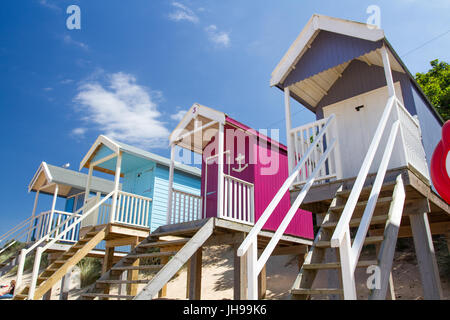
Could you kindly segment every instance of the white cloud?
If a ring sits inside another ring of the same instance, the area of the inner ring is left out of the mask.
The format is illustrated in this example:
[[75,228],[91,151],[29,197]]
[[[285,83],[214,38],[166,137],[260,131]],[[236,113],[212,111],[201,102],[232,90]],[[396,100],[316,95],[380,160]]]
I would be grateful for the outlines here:
[[85,132],[86,134],[87,129],[85,128],[80,127],[78,128],[73,129],[71,133],[73,136],[80,137],[84,137]]
[[60,9],[58,6],[51,2],[47,0],[39,0],[39,3],[43,6],[53,10],[60,11],[61,11],[61,7]]
[[187,110],[181,110],[176,113],[171,115],[170,118],[173,120],[177,121],[181,121],[185,114],[186,114]]
[[79,47],[85,50],[87,50],[90,48],[85,43],[74,40],[70,35],[66,35],[63,37],[63,41],[67,44],[70,45],[74,45]]
[[172,5],[174,8],[176,10],[169,14],[169,19],[173,20],[174,21],[182,21],[184,20],[189,21],[193,23],[198,23],[199,19],[197,15],[191,9],[184,5],[178,2],[172,2]]
[[211,25],[207,27],[206,26],[205,30],[207,33],[210,40],[218,46],[228,47],[230,44],[230,40],[229,33],[221,31],[218,31],[218,29],[216,25]]
[[51,87],[50,87],[43,88],[45,89],[43,90],[48,92],[53,90],[53,88]]
[[154,98],[146,88],[137,84],[134,76],[120,72],[112,74],[106,75],[107,85],[103,85],[96,80],[90,79],[79,87],[79,92],[74,100],[80,107],[80,109],[85,115],[84,120],[103,134],[115,139],[133,144],[146,149],[165,146],[169,135],[169,132],[164,123],[159,120],[161,114],[157,109],[157,105]]

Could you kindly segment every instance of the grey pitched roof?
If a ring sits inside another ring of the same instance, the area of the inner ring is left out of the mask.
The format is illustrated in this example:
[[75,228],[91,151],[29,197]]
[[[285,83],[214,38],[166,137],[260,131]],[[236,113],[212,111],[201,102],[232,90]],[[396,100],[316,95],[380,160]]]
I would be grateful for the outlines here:
[[[40,166],[32,180],[29,185],[29,191],[36,191],[33,187],[37,179],[41,172],[44,172],[48,183],[56,183],[56,184],[69,186],[77,189],[84,190],[86,186],[87,179],[87,175],[83,173],[53,165],[47,164],[46,162],[42,162]],[[114,188],[114,182],[109,180],[93,176],[91,182],[91,191],[95,192],[110,193]]]

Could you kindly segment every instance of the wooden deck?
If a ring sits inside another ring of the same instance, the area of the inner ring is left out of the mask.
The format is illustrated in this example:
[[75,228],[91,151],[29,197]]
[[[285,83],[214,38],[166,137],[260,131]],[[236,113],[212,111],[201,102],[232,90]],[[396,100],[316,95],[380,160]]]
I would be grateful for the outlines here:
[[[401,174],[405,186],[406,198],[403,215],[407,216],[414,214],[427,212],[432,234],[448,234],[450,231],[450,206],[438,195],[433,191],[428,181],[419,173],[410,167],[404,167],[387,171],[386,176],[384,181],[384,185],[394,184],[396,177]],[[343,191],[350,192],[357,177],[320,184],[313,185],[307,195],[301,207],[302,209],[310,211],[317,214],[325,213],[330,205],[332,200],[338,189],[341,185]],[[412,237],[412,232],[409,219],[402,219],[401,227],[399,231],[399,237]],[[368,175],[365,183],[364,188],[369,191],[374,182],[377,173]],[[379,229],[370,229],[370,235],[383,235],[383,228]],[[300,189],[291,190],[291,199],[295,199]]]

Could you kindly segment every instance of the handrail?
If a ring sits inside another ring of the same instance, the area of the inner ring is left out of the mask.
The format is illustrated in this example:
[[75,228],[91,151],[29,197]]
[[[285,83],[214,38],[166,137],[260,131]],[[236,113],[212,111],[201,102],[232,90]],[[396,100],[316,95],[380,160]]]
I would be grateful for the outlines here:
[[359,198],[359,195],[362,189],[376,152],[380,142],[395,100],[395,95],[389,98],[369,148],[354,184],[342,214],[331,239],[331,244],[333,247],[337,247],[341,244],[355,208]]
[[[357,299],[354,273],[369,229],[372,218],[381,190],[388,166],[393,150],[397,136],[402,129],[402,123],[400,117],[392,124],[388,138],[367,203],[365,208],[355,237],[352,244],[350,237],[350,227],[349,223],[351,219],[375,155],[378,149],[382,136],[385,132],[388,120],[394,105],[403,112],[409,114],[396,97],[392,96],[388,101],[362,165],[345,206],[331,239],[331,247],[339,247],[344,294],[345,299]],[[403,209],[395,205],[397,211]],[[402,213],[395,212],[397,215]]]
[[2,253],[10,247],[15,243],[18,241],[14,240],[12,241],[5,247],[0,250],[0,254]]
[[[32,251],[50,238],[51,233],[52,234],[64,226],[64,225],[69,223],[72,218],[78,218],[79,213],[85,208],[87,201],[82,207],[75,212],[70,214],[70,216],[68,217],[44,236],[34,242],[29,248],[25,248],[21,250],[21,254],[19,256],[18,268],[16,276],[16,288],[20,288],[24,267],[25,260],[28,253]],[[35,218],[41,217],[49,212],[42,212]],[[15,290],[16,293],[20,290]],[[37,226],[32,227],[36,228]],[[72,224],[75,225],[77,224]]]
[[150,198],[143,196],[119,190],[118,193],[119,194],[120,194],[136,198],[148,201],[152,201],[152,198]]
[[314,139],[314,143],[311,144],[302,158],[297,164],[290,175],[285,181],[277,193],[253,227],[238,249],[237,253],[240,257],[247,251],[251,244],[257,237],[258,234],[266,223],[277,206],[296,178],[299,174],[302,167],[314,149],[316,144],[315,142],[320,140],[324,135],[327,129],[335,118],[333,113],[328,119],[325,125]]
[[259,258],[256,265],[257,269],[256,270],[257,274],[259,274],[272,253],[288,226],[304,199],[307,193],[314,182],[315,178],[321,167],[324,163],[328,157],[329,153],[333,150],[336,144],[337,140],[333,139],[330,146],[327,149],[322,156],[313,172],[307,181],[286,215],[277,229],[275,233],[272,237],[265,249]]
[[258,259],[257,254],[257,236],[283,197],[300,173],[302,167],[314,149],[317,143],[322,139],[335,118],[334,113],[328,119],[306,151],[291,173],[249,233],[240,246],[237,251],[237,255],[240,256],[247,254],[247,291],[247,298],[255,300],[258,298],[258,290],[257,277],[266,263],[297,211],[322,168],[337,143],[337,138],[334,138],[331,143],[327,146],[326,150],[321,156],[316,166],[299,193],[266,247]]
[[[60,233],[43,247],[39,247],[36,252],[30,287],[28,297],[34,298],[34,295],[36,287],[37,280],[39,272],[40,262],[42,253],[62,238],[66,234],[74,228],[85,219],[93,212],[97,210],[105,201],[113,196],[118,191],[114,190],[88,210],[87,212],[82,214],[75,222],[69,225]],[[58,230],[62,225],[52,230]],[[72,214],[71,218],[74,216]]]
[[34,218],[32,215],[25,220],[15,226],[9,230],[1,236],[0,237],[0,243],[10,236],[11,235],[18,231],[20,229],[24,227],[24,225],[25,225],[31,221],[29,220]]
[[108,199],[113,196],[116,191],[113,191],[110,193],[100,201],[92,207],[85,213],[78,217],[79,218],[76,222],[71,224],[60,233],[54,239],[49,242],[43,247],[43,251],[44,251],[56,242],[60,240],[63,236],[74,228],[83,220],[93,212],[99,207]]
[[223,176],[228,179],[233,180],[239,183],[249,186],[253,186],[255,185],[247,181],[242,180],[236,177],[230,175],[224,174]]

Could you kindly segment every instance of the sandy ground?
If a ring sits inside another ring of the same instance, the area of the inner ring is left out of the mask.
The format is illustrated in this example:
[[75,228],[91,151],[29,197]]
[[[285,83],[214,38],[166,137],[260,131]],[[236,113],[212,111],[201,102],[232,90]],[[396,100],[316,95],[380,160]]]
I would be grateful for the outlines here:
[[[203,258],[202,283],[202,299],[233,299],[233,252],[229,246],[216,246],[204,249]],[[396,299],[402,300],[406,299],[410,300],[423,299],[420,276],[414,252],[396,252],[393,269],[393,276],[395,288]],[[267,299],[289,299],[289,290],[297,275],[298,269],[296,256],[279,256],[270,258],[267,267]],[[186,299],[186,268],[183,268],[176,277],[169,282],[167,297],[173,299]],[[357,269],[356,276],[358,286],[357,290],[359,298],[364,299],[369,291],[365,288],[365,283],[368,276],[363,269]],[[450,299],[450,284],[447,278],[441,277],[444,299]],[[76,272],[72,285],[73,289],[69,292],[69,299],[77,299],[80,293],[84,291],[76,288],[76,281],[77,277]],[[314,287],[327,287],[327,274],[321,274],[314,283]],[[59,299],[60,285],[55,285],[52,294],[52,299]],[[15,276],[7,275],[0,279],[0,284],[7,284]],[[27,272],[24,279],[24,283],[29,283],[31,276]],[[370,259],[373,255],[365,253],[364,259]],[[117,292],[116,288],[111,292]]]

